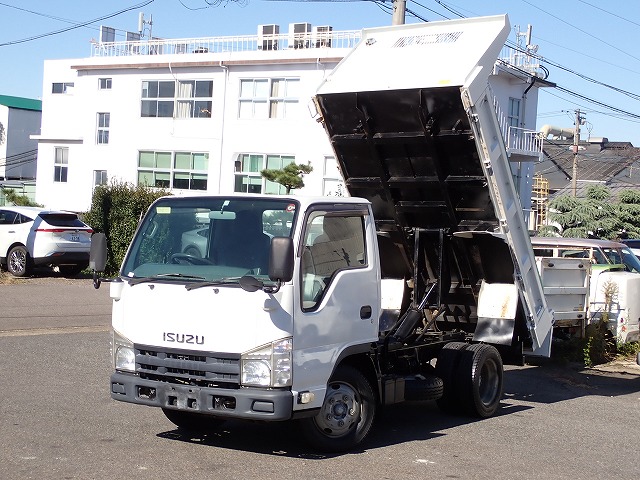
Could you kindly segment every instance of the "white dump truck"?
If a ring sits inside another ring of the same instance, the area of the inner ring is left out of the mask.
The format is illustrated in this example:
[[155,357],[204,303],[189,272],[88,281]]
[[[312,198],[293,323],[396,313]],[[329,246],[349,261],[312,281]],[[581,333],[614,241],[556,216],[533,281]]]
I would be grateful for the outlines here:
[[[110,391],[115,400],[160,408],[179,429],[213,430],[224,420],[282,421],[297,420],[306,439],[317,449],[337,452],[351,449],[367,436],[381,407],[407,400],[435,400],[444,411],[483,417],[494,415],[503,392],[503,363],[522,361],[523,353],[549,355],[553,316],[546,303],[488,86],[488,77],[510,29],[506,15],[363,30],[362,40],[321,84],[315,98],[319,118],[327,131],[351,198],[259,195],[169,196],[154,202],[141,222],[123,262],[119,277],[110,281],[110,294],[113,300],[113,368]],[[94,235],[91,263],[96,272],[105,268],[105,236]],[[187,252],[185,248],[194,235],[200,237]]]

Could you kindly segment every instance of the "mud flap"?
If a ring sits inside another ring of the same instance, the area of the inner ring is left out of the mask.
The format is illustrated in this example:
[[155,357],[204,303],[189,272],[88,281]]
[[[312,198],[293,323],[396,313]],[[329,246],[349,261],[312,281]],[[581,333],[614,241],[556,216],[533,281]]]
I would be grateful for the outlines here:
[[473,337],[473,341],[501,345],[512,345],[519,294],[516,285],[500,283],[487,283],[483,281],[480,290],[477,309],[478,321]]

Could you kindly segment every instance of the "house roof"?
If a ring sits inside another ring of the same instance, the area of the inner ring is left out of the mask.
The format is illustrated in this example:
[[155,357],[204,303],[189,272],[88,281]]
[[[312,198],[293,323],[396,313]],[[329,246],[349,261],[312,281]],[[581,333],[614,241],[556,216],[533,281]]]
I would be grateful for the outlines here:
[[0,104],[12,108],[21,109],[25,110],[42,111],[42,101],[40,100],[4,95],[0,95]]
[[[610,142],[605,138],[598,142],[580,142],[577,157],[577,196],[584,192],[588,186],[595,184],[601,184],[609,187],[614,195],[620,190],[640,188],[640,148],[636,148],[629,142]],[[549,193],[572,193],[572,181],[574,156],[572,148],[574,142],[566,140],[545,140],[543,148],[543,160],[535,164],[535,173],[549,180]]]

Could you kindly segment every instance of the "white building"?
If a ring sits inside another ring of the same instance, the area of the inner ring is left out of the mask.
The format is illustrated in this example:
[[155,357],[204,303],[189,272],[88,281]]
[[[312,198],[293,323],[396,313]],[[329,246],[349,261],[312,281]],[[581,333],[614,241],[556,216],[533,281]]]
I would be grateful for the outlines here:
[[[38,150],[37,201],[51,208],[85,211],[89,208],[94,186],[112,179],[172,189],[175,194],[190,192],[226,193],[235,191],[278,192],[282,187],[262,179],[260,172],[263,168],[280,168],[290,162],[311,163],[315,170],[305,178],[304,194],[338,195],[345,192],[330,144],[321,125],[313,115],[312,97],[321,81],[360,38],[360,31],[337,32],[326,26],[312,28],[310,24],[289,24],[289,33],[280,34],[278,25],[258,26],[258,35],[192,39],[109,42],[96,42],[89,58],[46,61],[44,68],[42,125]],[[536,77],[535,66],[527,70],[497,63],[492,85],[500,110],[509,112],[504,117],[505,138],[509,138],[515,161],[526,160],[528,165],[538,158],[541,148],[539,144],[520,149],[521,140],[529,135],[523,129],[535,129],[537,88],[546,82],[531,82]],[[528,167],[513,169],[524,178],[532,175]]]

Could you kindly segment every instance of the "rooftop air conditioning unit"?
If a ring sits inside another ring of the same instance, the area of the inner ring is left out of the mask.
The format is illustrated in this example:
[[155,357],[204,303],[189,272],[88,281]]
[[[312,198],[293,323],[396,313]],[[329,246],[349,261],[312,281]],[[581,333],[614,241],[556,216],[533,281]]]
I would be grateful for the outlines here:
[[331,26],[317,26],[313,28],[314,32],[314,39],[316,48],[331,47],[331,39],[333,27]]
[[275,25],[258,25],[258,50],[278,50],[278,42],[277,37],[279,33],[279,25]]
[[136,32],[130,32],[126,31],[126,37],[127,47],[130,54],[139,54],[139,48],[140,34]]
[[115,40],[115,28],[111,27],[104,26],[100,26],[100,43],[107,43],[114,42]]
[[288,44],[289,48],[299,49],[304,48],[310,48],[310,38],[312,31],[312,27],[310,23],[290,23],[289,26],[289,35]]

